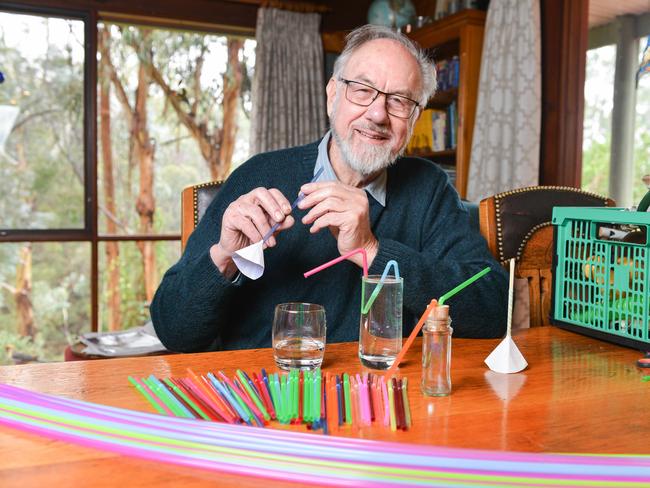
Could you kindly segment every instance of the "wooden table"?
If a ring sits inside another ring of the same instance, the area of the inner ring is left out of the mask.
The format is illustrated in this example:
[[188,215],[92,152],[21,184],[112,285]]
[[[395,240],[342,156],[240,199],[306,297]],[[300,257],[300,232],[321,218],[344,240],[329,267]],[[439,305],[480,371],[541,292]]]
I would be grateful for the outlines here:
[[[363,428],[357,435],[365,438],[467,448],[540,452],[650,453],[648,413],[644,409],[650,405],[650,384],[640,380],[647,373],[635,367],[639,352],[595,340],[552,327],[541,327],[517,333],[515,340],[530,365],[525,371],[512,375],[502,375],[489,371],[483,361],[499,340],[453,339],[452,370],[453,392],[450,397],[426,398],[419,392],[420,368],[420,341],[416,341],[400,371],[408,377],[413,426],[408,432],[394,432],[382,427]],[[214,485],[259,486],[260,480],[155,463],[82,447],[0,427],[0,486],[195,486]],[[239,368],[249,371],[274,370],[271,349],[163,356],[0,367],[0,382],[42,392],[104,404],[153,412],[152,407],[128,384],[127,375],[185,376],[187,366],[199,373],[222,370],[230,376]],[[355,373],[363,370],[356,356],[357,343],[327,345],[323,370]],[[353,435],[350,429],[343,429],[340,435]],[[266,479],[264,485],[282,486]]]

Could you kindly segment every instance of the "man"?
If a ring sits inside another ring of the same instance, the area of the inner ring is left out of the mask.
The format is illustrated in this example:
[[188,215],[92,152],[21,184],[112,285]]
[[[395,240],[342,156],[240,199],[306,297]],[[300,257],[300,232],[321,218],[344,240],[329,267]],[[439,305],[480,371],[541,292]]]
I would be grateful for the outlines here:
[[[469,226],[468,215],[443,171],[427,160],[400,157],[410,137],[415,121],[435,88],[435,74],[431,63],[407,38],[384,27],[364,26],[352,32],[327,85],[327,106],[331,129],[320,142],[256,156],[233,172],[195,230],[180,261],[166,273],[150,308],[158,338],[172,351],[185,351],[269,347],[274,305],[295,300],[323,304],[327,313],[327,342],[358,340],[362,256],[356,255],[305,280],[303,272],[359,247],[366,250],[370,274],[380,274],[390,259],[397,260],[404,283],[404,332],[408,334],[429,302],[489,265],[493,271],[448,302],[457,337],[497,337],[505,331],[506,275],[499,265],[492,259],[482,238]],[[232,259],[233,252],[261,240],[276,221],[280,223],[275,235],[267,241],[265,274],[255,282],[240,275]],[[305,196],[291,215],[290,203],[302,190]],[[307,184],[321,167],[324,171],[316,181]]]

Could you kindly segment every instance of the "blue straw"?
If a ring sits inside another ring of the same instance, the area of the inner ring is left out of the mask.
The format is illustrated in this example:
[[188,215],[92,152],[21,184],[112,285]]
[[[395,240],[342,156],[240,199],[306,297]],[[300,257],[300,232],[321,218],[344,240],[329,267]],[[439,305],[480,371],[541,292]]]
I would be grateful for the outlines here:
[[[388,261],[382,274],[379,282],[376,286],[373,292],[365,305],[362,303],[362,312],[363,316],[368,313],[372,305],[376,299],[381,290],[389,272],[389,269],[392,265],[394,272],[395,277],[398,281],[400,277],[398,265],[395,260]],[[362,298],[362,302],[365,294],[363,292]]]
[[250,416],[249,418],[248,412],[244,411],[238,403],[230,393],[229,389],[225,386],[210,372],[206,373],[208,378],[217,390],[228,402],[236,411],[243,421],[249,425],[251,425]]
[[[273,234],[277,230],[280,225],[280,222],[276,222],[263,237],[262,242],[265,243]],[[291,206],[290,214],[305,196],[301,191],[298,196],[294,201]],[[310,183],[316,181],[323,171],[323,167],[320,167],[314,175]]]

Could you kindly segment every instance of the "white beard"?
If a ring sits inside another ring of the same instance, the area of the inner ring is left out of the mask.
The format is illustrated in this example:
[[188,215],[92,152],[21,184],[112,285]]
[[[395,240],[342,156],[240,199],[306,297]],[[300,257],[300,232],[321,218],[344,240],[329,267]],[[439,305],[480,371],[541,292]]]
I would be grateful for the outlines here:
[[[406,144],[394,152],[389,144],[378,146],[368,144],[355,147],[353,139],[353,130],[344,139],[337,131],[333,122],[336,116],[339,100],[338,95],[335,99],[330,120],[330,125],[334,140],[338,147],[344,160],[350,168],[359,174],[365,177],[370,176],[392,165],[405,152]],[[361,129],[367,129],[371,131],[386,135],[390,138],[390,134],[387,129],[367,121]],[[408,142],[412,133],[413,124],[409,121],[406,142]]]

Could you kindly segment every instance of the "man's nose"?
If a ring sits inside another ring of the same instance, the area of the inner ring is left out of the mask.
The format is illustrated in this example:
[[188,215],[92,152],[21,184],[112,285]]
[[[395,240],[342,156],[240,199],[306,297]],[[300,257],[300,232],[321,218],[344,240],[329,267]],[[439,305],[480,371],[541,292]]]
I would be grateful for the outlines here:
[[375,123],[383,125],[387,123],[389,119],[389,115],[386,109],[386,95],[379,93],[375,99],[368,107],[366,111],[366,116]]

